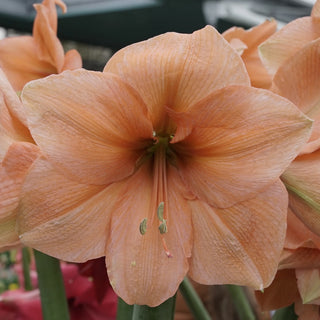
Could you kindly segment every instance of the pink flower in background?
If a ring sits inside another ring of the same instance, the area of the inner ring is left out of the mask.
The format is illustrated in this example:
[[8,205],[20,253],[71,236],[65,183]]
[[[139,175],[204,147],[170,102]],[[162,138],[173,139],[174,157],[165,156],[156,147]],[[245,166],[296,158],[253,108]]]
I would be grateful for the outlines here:
[[[83,275],[79,271],[81,265],[63,263],[61,266],[68,302],[71,320],[112,320],[116,318],[117,302],[117,297],[113,291],[108,281],[104,281],[100,277],[101,286],[105,289],[103,295],[97,296],[95,286],[95,280]],[[21,289],[7,291],[0,295],[0,319],[13,320],[42,320],[41,303],[39,290],[37,288],[31,291],[25,291]],[[93,266],[97,263],[99,265],[99,261],[92,260],[87,262]],[[20,280],[22,275],[18,273]],[[37,282],[33,281],[34,285]]]

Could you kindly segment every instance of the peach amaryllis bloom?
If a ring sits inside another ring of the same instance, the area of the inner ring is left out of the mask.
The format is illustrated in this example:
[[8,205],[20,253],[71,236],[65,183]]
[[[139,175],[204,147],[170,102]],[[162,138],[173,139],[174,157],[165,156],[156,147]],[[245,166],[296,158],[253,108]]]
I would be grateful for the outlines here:
[[268,89],[271,85],[271,76],[266,69],[262,63],[259,56],[258,50],[258,46],[276,32],[277,24],[275,20],[268,20],[263,23],[248,30],[238,27],[233,27],[225,31],[222,35],[241,56],[244,62],[251,80],[251,84],[255,87]]
[[287,24],[259,46],[259,51],[262,62],[270,73],[270,74],[274,75],[278,69],[284,62],[308,43],[319,38],[320,36],[320,0],[317,0],[313,8],[310,16],[299,18]]
[[285,184],[289,192],[289,204],[292,211],[314,232],[320,235],[320,129],[320,39],[313,41],[306,45],[280,67],[274,77],[272,88],[273,91],[290,100],[303,112],[314,121],[311,137],[296,159],[291,163],[282,176],[282,180]]
[[285,235],[287,204],[287,192],[278,178],[309,138],[311,123],[291,102],[266,90],[249,87],[250,80],[240,57],[214,28],[209,26],[191,34],[167,33],[122,49],[110,59],[103,73],[83,70],[68,71],[28,83],[22,93],[22,100],[26,108],[29,127],[33,137],[45,156],[36,160],[24,184],[18,212],[18,230],[23,243],[56,257],[69,261],[80,262],[105,255],[109,279],[116,293],[128,303],[155,306],[172,296],[187,273],[197,282],[208,284],[234,283],[260,288],[269,284],[275,274]]
[[29,131],[25,125],[26,118],[23,115],[23,110],[21,102],[0,68],[0,165],[0,249],[2,251],[19,244],[19,239],[16,230],[16,215],[15,210],[18,204],[20,191],[23,182],[27,171],[32,163],[38,155],[38,149],[35,145]]
[[288,225],[286,239],[281,259],[279,265],[279,269],[271,285],[262,292],[256,292],[256,297],[263,311],[272,310],[288,306],[295,303],[295,313],[299,316],[299,320],[318,320],[320,311],[320,237],[316,235],[306,228],[302,223],[293,213],[289,211],[288,216]]
[[34,4],[37,14],[34,22],[33,31],[33,36],[22,36],[6,38],[0,41],[0,66],[3,70],[16,91],[21,91],[24,85],[31,80],[42,78],[51,74],[59,73],[65,70],[82,68],[82,61],[80,55],[76,50],[71,50],[64,54],[64,50],[57,36],[57,14],[55,4],[59,5],[65,13],[66,11],[66,6],[62,0],[45,0],[40,4]]

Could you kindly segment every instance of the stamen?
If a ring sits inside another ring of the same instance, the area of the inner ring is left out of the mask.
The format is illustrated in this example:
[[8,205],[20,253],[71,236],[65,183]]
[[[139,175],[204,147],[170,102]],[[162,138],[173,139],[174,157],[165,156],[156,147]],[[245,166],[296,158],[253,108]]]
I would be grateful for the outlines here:
[[[164,251],[168,258],[173,257],[167,246],[165,239],[165,235],[168,231],[167,223],[168,219],[168,209],[167,205],[168,201],[167,188],[167,154],[169,139],[169,137],[159,136],[158,137],[155,133],[154,138],[153,152],[154,158],[154,177],[153,191],[152,200],[152,205],[151,209],[153,213],[156,211],[159,222],[159,226],[158,226]],[[152,225],[155,220],[152,220]],[[158,204],[157,208],[154,207]]]
[[143,235],[146,233],[147,227],[147,218],[144,218],[140,224],[139,229],[139,230],[142,236]]

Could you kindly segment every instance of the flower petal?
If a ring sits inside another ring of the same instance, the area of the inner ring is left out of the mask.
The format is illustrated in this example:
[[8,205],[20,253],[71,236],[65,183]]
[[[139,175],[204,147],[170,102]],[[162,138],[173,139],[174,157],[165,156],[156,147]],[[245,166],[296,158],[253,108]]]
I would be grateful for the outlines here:
[[311,304],[316,300],[320,298],[320,278],[319,269],[297,269],[296,271],[297,281],[299,292],[303,303],[306,304]]
[[16,214],[15,209],[17,208],[22,184],[29,168],[33,162],[39,155],[39,150],[36,145],[24,142],[17,142],[11,144],[0,166],[0,243],[1,250],[6,247],[13,246],[19,243],[19,239],[16,230]]
[[297,300],[299,301],[296,301],[295,306],[294,305],[295,313],[300,317],[297,319],[302,320],[317,320],[319,319],[320,307],[319,305],[305,304],[303,304],[301,300]]
[[298,106],[301,111],[314,120],[312,135],[310,139],[310,142],[320,138],[320,81],[319,77],[320,69],[320,39],[319,39],[308,44],[278,69],[273,81],[277,89],[277,93],[288,99]]
[[302,248],[304,247],[293,250],[284,249],[282,253],[278,268],[280,270],[287,269],[316,268],[320,268],[320,253],[319,249],[309,248]]
[[[190,209],[183,197],[183,186],[176,171],[173,167],[168,167],[168,232],[163,236],[173,257],[167,258],[162,242],[162,237],[158,231],[159,221],[155,212],[151,212],[150,208],[154,207],[152,203],[152,169],[146,165],[125,182],[126,189],[122,193],[122,198],[119,207],[113,209],[109,236],[106,248],[106,263],[110,281],[116,293],[129,304],[146,304],[150,306],[156,306],[175,294],[188,269],[188,258],[190,257],[192,240],[191,233]],[[147,229],[144,235],[139,234],[139,226],[143,218],[147,218]]]
[[189,114],[181,114],[181,117],[186,117],[185,122],[193,125],[193,132],[183,140],[173,145],[177,154],[177,164],[182,178],[195,195],[209,204],[219,207],[227,207],[254,196],[269,185],[276,181],[281,174],[298,153],[309,137],[312,122],[308,119],[289,101],[266,90],[237,86],[233,86],[221,89],[192,107]]
[[287,269],[278,271],[272,283],[269,287],[265,288],[263,292],[256,291],[255,294],[257,300],[260,306],[262,311],[273,310],[288,306],[295,302],[300,298],[298,290],[296,281],[295,270]]
[[[15,122],[14,128],[8,131],[14,131],[25,138],[28,137],[32,140],[30,133],[27,129],[27,122],[25,113],[24,108],[17,94],[10,83],[2,69],[0,69],[0,91],[3,98],[3,102],[0,107],[1,117],[1,124],[5,126],[5,122],[6,123],[13,121]],[[11,120],[8,119],[11,118]]]
[[210,25],[190,35],[174,33],[167,33],[136,44],[131,45],[121,50],[112,57],[103,71],[116,73],[136,89],[139,93],[148,107],[152,122],[156,131],[160,130],[164,120],[165,106],[177,111],[183,111],[206,96],[211,92],[227,85],[236,84],[249,85],[249,79],[241,59],[216,30]]
[[34,4],[34,8],[35,8],[37,12],[34,23],[33,30],[33,35],[35,42],[36,46],[37,54],[40,60],[45,61],[49,63],[56,68],[58,73],[62,72],[62,68],[64,63],[64,51],[62,45],[57,37],[57,14],[55,6],[55,1],[49,0],[45,0],[40,4]]
[[260,56],[264,64],[271,74],[275,74],[278,68],[291,56],[299,50],[305,45],[311,41],[320,37],[320,18],[303,17],[295,20],[289,23],[270,37],[263,43],[259,46],[259,50]]
[[0,66],[6,74],[15,91],[21,91],[24,85],[31,80],[42,78],[50,74],[57,73],[57,69],[48,62],[39,60],[36,50],[35,42],[33,38],[29,36],[21,36],[17,37],[7,38],[0,41]]
[[227,41],[234,47],[236,44],[239,48],[239,40],[246,46],[241,54],[241,56],[246,66],[251,82],[252,86],[263,88],[269,88],[271,83],[271,75],[267,71],[263,65],[260,59],[258,52],[258,47],[261,43],[269,38],[276,31],[277,23],[273,18],[272,20],[267,20],[261,24],[250,29],[246,30],[242,28],[234,27],[226,31],[222,34]]
[[316,18],[320,18],[320,0],[316,0],[316,1],[312,9],[311,16]]
[[289,201],[290,208],[310,230],[320,236],[320,150],[319,150],[310,154],[306,154],[298,157],[294,160],[281,177],[289,192],[290,198],[290,203]]
[[[314,233],[310,231],[296,215],[289,209],[288,212],[288,218],[287,222],[288,222],[286,237],[285,244],[285,248],[290,249],[297,249],[300,247],[318,248],[320,251],[320,237]],[[289,202],[290,204],[290,199]]]
[[26,245],[51,255],[67,261],[80,262],[99,257],[104,255],[108,224],[109,217],[106,213],[109,203],[111,195],[105,195],[103,186],[84,185],[67,179],[64,175],[54,170],[46,159],[40,158],[34,164],[28,176],[22,189],[20,203],[18,209],[18,232],[20,236],[20,240]]
[[284,241],[286,225],[287,194],[282,184],[278,181],[266,191],[260,194],[255,198],[241,203],[227,209],[216,209],[199,200],[190,202],[194,232],[194,243],[190,265],[190,276],[197,282],[205,284],[228,284],[246,285],[260,290],[270,284],[276,272],[277,267]]
[[276,30],[277,26],[277,22],[273,19],[267,20],[260,24],[251,28],[246,30],[243,28],[237,27],[233,27],[227,30],[222,34],[225,39],[229,42],[233,39],[238,39],[242,41],[246,44],[247,48],[244,55],[249,55],[256,51],[258,45],[269,38]]
[[78,69],[82,67],[82,59],[78,51],[74,49],[73,49],[66,52],[64,60],[64,64],[62,69],[63,71],[68,70],[73,70]]
[[152,141],[152,126],[146,115],[146,107],[134,90],[115,75],[107,73],[93,72],[82,70],[68,71],[61,74],[29,83],[22,92],[22,99],[26,108],[30,131],[43,152],[48,156],[49,160],[69,177],[81,183],[106,184],[122,179],[134,171],[136,162],[142,154],[142,150]]

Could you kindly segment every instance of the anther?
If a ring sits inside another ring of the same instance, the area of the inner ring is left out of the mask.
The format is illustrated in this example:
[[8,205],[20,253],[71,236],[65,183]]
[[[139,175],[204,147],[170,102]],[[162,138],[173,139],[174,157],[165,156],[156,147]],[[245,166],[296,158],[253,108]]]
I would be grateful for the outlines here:
[[160,202],[160,203],[157,209],[157,214],[158,218],[162,223],[164,220],[163,216],[164,210],[164,202]]
[[139,230],[142,236],[143,235],[146,233],[147,227],[147,218],[144,218],[140,224],[139,229]]
[[160,235],[161,234],[163,234],[168,232],[166,221],[166,220],[163,219],[163,221],[159,226]]

